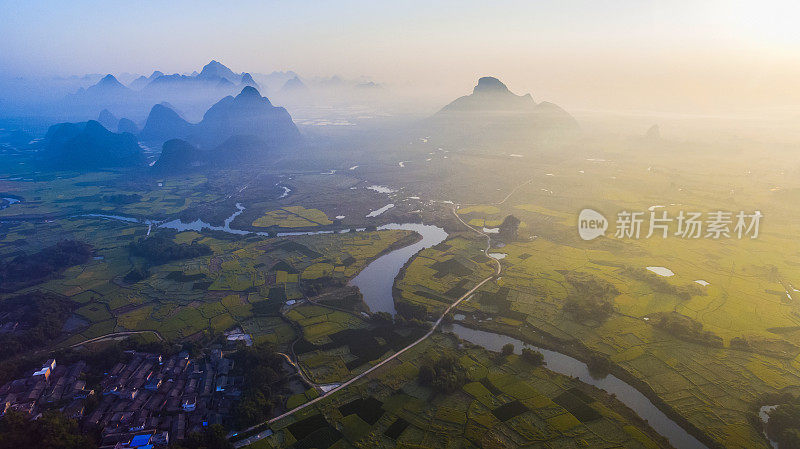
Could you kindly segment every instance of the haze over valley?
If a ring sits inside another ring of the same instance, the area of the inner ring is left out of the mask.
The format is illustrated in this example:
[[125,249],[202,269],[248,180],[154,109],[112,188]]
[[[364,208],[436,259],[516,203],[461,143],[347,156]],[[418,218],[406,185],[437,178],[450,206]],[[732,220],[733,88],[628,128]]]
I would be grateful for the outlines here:
[[800,187],[797,78],[800,47],[789,3],[649,2],[423,3],[345,2],[314,4],[184,2],[98,5],[79,3],[3,4],[0,86],[0,449],[9,448],[495,448],[800,448],[800,272],[797,198]]

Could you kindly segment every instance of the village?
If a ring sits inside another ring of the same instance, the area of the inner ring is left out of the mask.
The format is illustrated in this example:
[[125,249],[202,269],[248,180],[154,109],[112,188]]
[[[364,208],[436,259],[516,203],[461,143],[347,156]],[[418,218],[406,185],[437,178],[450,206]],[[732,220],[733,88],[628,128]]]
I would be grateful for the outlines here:
[[183,440],[189,433],[201,431],[204,427],[221,423],[241,395],[240,378],[229,376],[234,361],[223,356],[222,349],[212,349],[210,355],[192,359],[186,351],[165,358],[158,354],[126,350],[127,361],[118,363],[102,377],[96,389],[88,388],[86,378],[87,364],[83,361],[61,366],[55,359],[48,359],[42,367],[26,377],[13,380],[0,387],[0,407],[3,414],[11,410],[29,415],[33,419],[48,410],[61,410],[67,417],[78,420],[85,431],[99,430],[101,437],[101,447],[110,449],[149,448],[167,446],[170,442]]

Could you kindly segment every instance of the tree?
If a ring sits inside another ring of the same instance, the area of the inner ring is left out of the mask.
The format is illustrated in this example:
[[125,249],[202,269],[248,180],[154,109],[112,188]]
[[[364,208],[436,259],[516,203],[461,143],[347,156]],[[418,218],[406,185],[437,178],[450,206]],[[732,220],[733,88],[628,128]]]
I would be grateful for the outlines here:
[[273,394],[273,385],[283,380],[282,376],[277,373],[282,373],[283,357],[276,353],[270,345],[262,343],[238,351],[233,355],[237,373],[244,377],[242,397],[233,410],[233,416],[239,427],[246,427],[264,420],[270,412],[276,400],[277,394]]
[[503,356],[510,356],[514,351],[514,345],[510,343],[507,343],[502,347],[501,352]]
[[30,420],[28,416],[19,412],[9,411],[0,420],[0,449],[83,449],[96,448],[97,444],[87,436],[81,434],[77,421],[68,418],[60,412],[52,411],[45,412],[38,420]]
[[499,233],[500,238],[507,240],[513,240],[517,238],[518,228],[521,222],[518,218],[512,215],[507,215],[499,227]]
[[604,378],[610,374],[611,366],[612,366],[611,361],[607,358],[603,356],[599,355],[592,355],[589,359],[587,365],[589,372],[592,377],[600,379]]
[[434,368],[430,365],[422,365],[419,370],[418,377],[419,383],[423,385],[430,385],[432,382],[436,374]]
[[[76,306],[69,298],[59,296],[53,293],[37,291],[30,291],[3,301],[3,312],[7,321],[15,321],[19,323],[19,330],[11,333],[0,333],[0,360],[4,360],[21,353],[49,344],[61,335],[64,323],[71,315]],[[0,366],[0,371],[4,371],[4,367]]]
[[233,444],[227,439],[224,428],[219,423],[206,428],[201,432],[189,434],[185,442],[180,446],[172,446],[172,449],[234,449]]
[[769,437],[779,443],[778,447],[781,449],[793,449],[800,448],[800,400],[794,399],[788,402],[779,405],[769,413],[769,419],[767,423],[767,433]]
[[444,393],[450,393],[459,389],[467,382],[467,375],[466,371],[457,358],[449,353],[436,360],[427,362],[420,367],[418,378],[420,384],[432,387],[436,391]]
[[527,362],[535,366],[541,366],[545,364],[544,357],[542,353],[528,348],[523,348],[521,352],[521,358]]
[[189,244],[183,243],[176,243],[173,238],[165,233],[160,233],[129,244],[129,250],[132,255],[145,258],[154,265],[164,264],[170,261],[197,257],[205,255],[211,254],[212,250],[206,245],[195,242]]
[[92,247],[86,243],[70,240],[63,240],[52,246],[47,247],[36,253],[20,255],[8,261],[0,261],[0,290],[7,291],[14,291],[41,282],[50,276],[57,275],[72,266],[85,263],[89,260],[92,253]]
[[384,325],[391,324],[393,321],[391,314],[380,311],[382,312],[377,312],[372,315],[372,321],[379,325]]

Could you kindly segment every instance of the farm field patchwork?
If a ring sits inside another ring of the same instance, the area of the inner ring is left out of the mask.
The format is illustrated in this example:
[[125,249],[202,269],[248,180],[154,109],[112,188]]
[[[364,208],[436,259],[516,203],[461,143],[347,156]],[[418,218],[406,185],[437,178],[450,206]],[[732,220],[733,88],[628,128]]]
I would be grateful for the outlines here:
[[[611,398],[591,389],[585,392],[570,379],[531,365],[517,356],[501,357],[479,348],[458,349],[454,339],[444,334],[437,334],[434,338],[405,354],[390,367],[338,394],[272,425],[275,434],[250,447],[284,447],[289,444],[324,447],[506,447],[545,444],[550,447],[566,447],[577,444],[589,447],[613,447],[652,448],[665,447],[659,437],[649,434],[641,422],[621,414]],[[419,366],[428,360],[442,357],[444,353],[455,355],[466,374],[465,384],[451,393],[440,393],[417,382]]]

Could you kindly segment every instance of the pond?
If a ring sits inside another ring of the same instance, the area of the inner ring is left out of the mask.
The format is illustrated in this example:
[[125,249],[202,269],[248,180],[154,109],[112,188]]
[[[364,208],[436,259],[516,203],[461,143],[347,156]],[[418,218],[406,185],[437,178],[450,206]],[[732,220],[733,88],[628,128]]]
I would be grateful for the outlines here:
[[646,269],[658,275],[665,277],[669,277],[674,275],[674,272],[669,269],[665,267],[657,266],[647,266]]
[[376,217],[380,215],[390,209],[394,207],[394,203],[390,203],[378,209],[370,211],[366,216],[368,218]]
[[20,203],[20,200],[16,198],[9,197],[5,197],[1,199],[0,204],[0,210],[4,209],[14,204],[19,203]]
[[367,187],[368,190],[372,190],[379,193],[383,193],[388,194],[396,192],[396,190],[385,186],[377,185],[372,185]]

